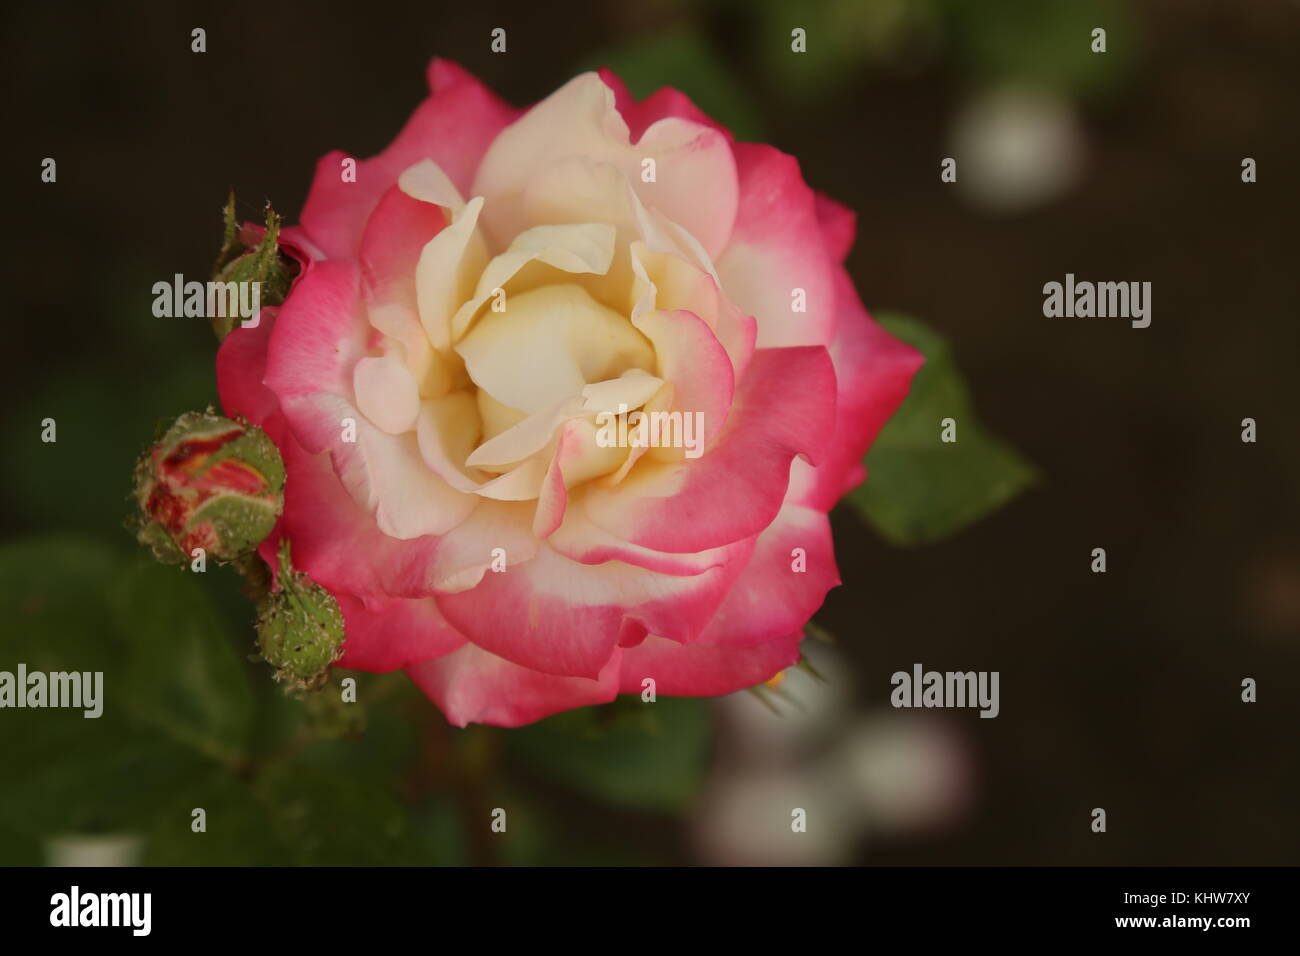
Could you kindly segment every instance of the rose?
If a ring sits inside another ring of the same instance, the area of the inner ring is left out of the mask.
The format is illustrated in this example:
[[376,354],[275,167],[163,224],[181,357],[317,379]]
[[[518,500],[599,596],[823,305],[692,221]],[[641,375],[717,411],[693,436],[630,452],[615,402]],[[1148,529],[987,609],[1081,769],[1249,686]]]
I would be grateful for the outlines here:
[[[581,75],[527,111],[509,108],[453,63],[433,61],[429,96],[384,153],[356,163],[337,151],[321,159],[299,226],[284,230],[282,243],[302,264],[283,306],[264,310],[260,327],[232,331],[218,357],[223,406],[262,426],[282,450],[287,472],[284,513],[260,552],[274,567],[279,539],[291,539],[294,565],[335,595],[347,626],[341,667],[375,671],[403,668],[452,721],[513,726],[630,692],[709,697],[757,684],[797,662],[803,627],[838,578],[826,511],[865,475],[859,459],[902,399],[921,358],[872,323],[841,264],[855,233],[853,214],[807,187],[793,158],[769,146],[739,143],[672,89],[637,103],[610,73]],[[616,420],[629,436],[635,411],[703,424],[698,458],[669,427],[655,447],[622,447],[601,424]]]

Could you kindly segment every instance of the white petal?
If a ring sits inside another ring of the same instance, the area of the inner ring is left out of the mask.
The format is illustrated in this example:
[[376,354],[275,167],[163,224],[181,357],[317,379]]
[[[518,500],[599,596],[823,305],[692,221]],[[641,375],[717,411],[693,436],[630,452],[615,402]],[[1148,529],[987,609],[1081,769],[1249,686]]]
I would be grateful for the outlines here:
[[415,199],[444,207],[448,210],[454,212],[462,208],[465,203],[458,190],[438,164],[432,160],[427,158],[403,171],[398,177],[398,186],[405,193]]
[[[492,259],[478,280],[474,293],[457,311],[452,322],[451,336],[453,341],[459,341],[468,331],[477,315],[489,299],[496,299],[498,289],[502,289],[525,266],[533,262],[540,262],[569,273],[603,275],[609,268],[613,255],[616,232],[612,225],[601,223],[585,223],[538,226],[519,234],[511,244],[508,250]],[[505,308],[510,309],[510,296],[506,297]]]
[[456,347],[474,382],[507,406],[529,412],[539,411],[580,393],[588,383],[615,377],[630,368],[654,368],[655,356],[648,342],[624,317],[595,301],[582,287],[575,285],[551,285],[513,296],[505,312],[488,312]]
[[363,357],[356,364],[353,375],[353,384],[359,410],[380,429],[390,434],[396,435],[413,429],[419,410],[419,395],[416,381],[398,354],[391,353],[382,357]]
[[480,428],[477,406],[474,397],[468,392],[460,391],[421,403],[417,428],[418,444],[421,456],[427,466],[453,487],[465,492],[473,492],[493,476],[467,465],[467,458],[478,441]]
[[443,229],[427,243],[421,253],[416,269],[416,287],[420,319],[432,345],[438,349],[447,349],[451,343],[450,324],[457,307],[470,296],[487,260],[486,246],[476,230],[479,213],[483,205],[482,197],[476,197],[469,202],[449,226]]
[[[472,191],[489,199],[485,228],[500,242],[507,241],[526,226],[525,190],[539,171],[577,155],[619,167],[648,206],[662,210],[667,217],[688,229],[712,255],[720,254],[730,236],[738,201],[738,180],[731,146],[721,132],[684,118],[668,117],[653,123],[633,145],[628,127],[616,108],[613,93],[594,72],[578,76],[537,105],[497,136],[480,164]],[[646,183],[642,178],[643,161],[655,161],[655,181]]]

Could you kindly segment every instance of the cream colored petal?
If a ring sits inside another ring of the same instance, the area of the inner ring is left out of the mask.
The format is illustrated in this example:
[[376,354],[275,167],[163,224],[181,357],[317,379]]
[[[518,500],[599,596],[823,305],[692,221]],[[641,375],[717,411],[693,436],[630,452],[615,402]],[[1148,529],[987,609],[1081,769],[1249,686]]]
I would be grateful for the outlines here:
[[421,324],[413,299],[409,303],[396,299],[381,303],[372,303],[367,306],[367,316],[373,328],[387,336],[391,343],[400,346],[407,367],[417,383],[422,383],[429,371],[434,354]]
[[464,492],[476,492],[481,485],[492,479],[491,475],[467,465],[467,460],[478,441],[480,429],[477,406],[473,394],[461,391],[421,403],[416,429],[420,454],[426,466],[453,487]]
[[603,411],[618,412],[638,408],[659,390],[663,380],[634,368],[617,378],[584,386],[580,397],[574,396],[534,414],[483,443],[469,456],[468,465],[489,468],[518,463],[542,450],[555,436],[556,429],[566,421],[581,416],[590,418]]
[[477,493],[483,497],[506,501],[532,500],[538,497],[548,468],[549,455],[539,455],[528,459],[513,470],[480,486]]
[[655,356],[648,342],[624,317],[595,301],[582,287],[575,285],[550,285],[512,297],[506,312],[488,312],[457,346],[473,381],[507,406],[529,412],[539,411],[580,393],[586,384],[615,377],[630,368],[654,368]]
[[[637,463],[650,450],[642,446],[629,448],[627,457],[618,469],[603,477],[598,484],[603,487],[612,487],[622,482]],[[665,383],[645,405],[643,411],[649,413],[670,411],[673,402],[674,388],[670,383]]]
[[595,162],[587,156],[567,159],[539,171],[528,183],[525,196],[527,226],[598,222],[613,226],[615,230],[614,253],[608,270],[598,277],[594,275],[583,283],[595,298],[618,311],[627,312],[633,304],[629,297],[633,279],[627,246],[642,235],[635,211],[632,191],[624,173],[612,164]]
[[414,426],[419,410],[419,396],[417,383],[398,354],[392,353],[379,357],[363,357],[356,364],[353,374],[353,383],[358,409],[382,431],[395,435],[411,430]]
[[615,446],[602,446],[598,438],[599,427],[586,419],[574,419],[565,426],[570,441],[565,444],[567,452],[559,463],[565,487],[571,488],[590,479],[616,471],[624,461],[628,453],[626,448]]
[[655,395],[663,384],[663,380],[640,369],[629,369],[617,378],[589,384],[582,389],[583,410],[590,412],[617,412],[621,409],[630,410],[638,408]]
[[481,467],[504,466],[518,463],[542,450],[551,441],[558,426],[572,416],[581,412],[583,404],[580,398],[572,396],[554,405],[530,415],[522,421],[481,444],[468,458],[468,464]]
[[550,224],[601,222],[612,225],[623,239],[639,234],[640,230],[625,174],[615,164],[598,162],[588,156],[574,156],[541,169],[527,182],[524,195],[524,214],[527,227]]
[[[529,229],[517,236],[507,251],[495,257],[482,272],[472,296],[462,305],[453,318],[451,334],[452,341],[459,343],[489,300],[501,301],[496,290],[505,288],[508,282],[528,264],[538,262],[573,274],[604,274],[609,268],[614,249],[615,229],[604,222],[539,226]],[[512,297],[508,292],[504,299],[504,309],[510,310]]]
[[443,534],[460,524],[477,505],[477,497],[456,490],[426,466],[420,455],[415,435],[409,432],[399,436],[385,434],[364,419],[358,422],[357,443],[336,448],[334,453],[340,479],[358,502],[374,510],[378,527],[384,533],[403,540],[430,534]]
[[475,388],[482,427],[481,441],[486,441],[527,419],[529,414],[505,405],[483,390]]
[[744,314],[722,292],[715,278],[696,266],[674,255],[651,251],[643,241],[632,243],[631,256],[635,302],[631,311],[632,323],[640,328],[643,316],[655,310],[683,309],[698,315],[712,329],[727,352],[738,377],[746,367],[753,353],[756,329],[753,318]]
[[398,177],[398,186],[405,193],[415,199],[444,207],[451,212],[459,211],[466,203],[455,186],[436,162],[427,158],[403,171]]
[[420,320],[433,347],[442,350],[449,348],[452,340],[450,328],[455,311],[471,294],[488,260],[486,246],[475,229],[484,200],[476,196],[455,216],[454,221],[431,239],[422,250],[416,269],[416,287]]
[[660,212],[644,205],[636,194],[632,193],[631,198],[642,240],[651,251],[675,256],[695,266],[710,275],[721,286],[712,258],[694,237],[686,230],[667,218]]
[[[473,192],[490,200],[484,227],[501,243],[526,227],[526,187],[539,171],[577,155],[619,167],[648,206],[662,210],[666,216],[689,230],[713,256],[721,253],[729,239],[738,204],[738,181],[732,149],[723,133],[685,118],[671,117],[654,122],[633,145],[628,128],[615,106],[613,93],[594,72],[576,77],[500,133],[486,153],[476,175]],[[655,176],[649,181],[647,159],[654,162]]]

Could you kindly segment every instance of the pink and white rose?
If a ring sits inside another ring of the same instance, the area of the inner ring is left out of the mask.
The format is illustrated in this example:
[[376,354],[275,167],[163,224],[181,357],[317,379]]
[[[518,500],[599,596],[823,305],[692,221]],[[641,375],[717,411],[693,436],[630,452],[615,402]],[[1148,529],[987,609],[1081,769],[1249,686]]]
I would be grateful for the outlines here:
[[[663,695],[716,696],[761,682],[797,662],[804,625],[839,579],[826,512],[865,476],[860,462],[871,440],[901,401],[922,358],[869,319],[842,264],[855,232],[854,214],[808,187],[794,158],[768,145],[741,143],[671,88],[637,103],[610,73],[580,75],[530,109],[512,109],[452,62],[434,60],[427,73],[431,91],[390,147],[345,175],[345,153],[322,157],[298,226],[284,230],[282,242],[303,266],[284,304],[226,338],[217,362],[224,409],[263,427],[281,450],[287,474],[283,515],[260,551],[273,566],[279,538],[290,538],[294,565],[336,596],[347,626],[341,668],[406,671],[454,724],[523,725],[559,711],[641,692],[648,678]],[[704,430],[699,457],[680,447],[608,447],[599,424],[634,411],[698,414]]]

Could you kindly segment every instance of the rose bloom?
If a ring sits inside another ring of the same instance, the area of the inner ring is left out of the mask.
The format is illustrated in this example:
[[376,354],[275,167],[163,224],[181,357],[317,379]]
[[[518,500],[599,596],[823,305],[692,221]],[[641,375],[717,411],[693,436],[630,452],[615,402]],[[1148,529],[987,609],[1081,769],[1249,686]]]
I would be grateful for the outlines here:
[[[403,668],[452,723],[515,726],[654,686],[656,694],[711,697],[754,685],[797,662],[804,625],[838,580],[827,511],[866,474],[860,463],[869,443],[901,401],[922,358],[873,324],[841,264],[855,235],[854,214],[808,188],[793,157],[767,145],[741,143],[671,88],[637,103],[609,72],[583,74],[526,111],[509,107],[455,64],[435,59],[427,73],[431,92],[385,152],[354,165],[339,151],[321,158],[300,222],[281,238],[302,267],[284,304],[227,336],[217,362],[223,407],[263,427],[283,453],[287,475],[283,515],[260,551],[272,566],[280,537],[291,539],[293,564],[335,595],[347,624],[341,667],[379,672]],[[654,448],[609,441],[601,423],[672,411],[704,425],[698,455],[665,430]]]

